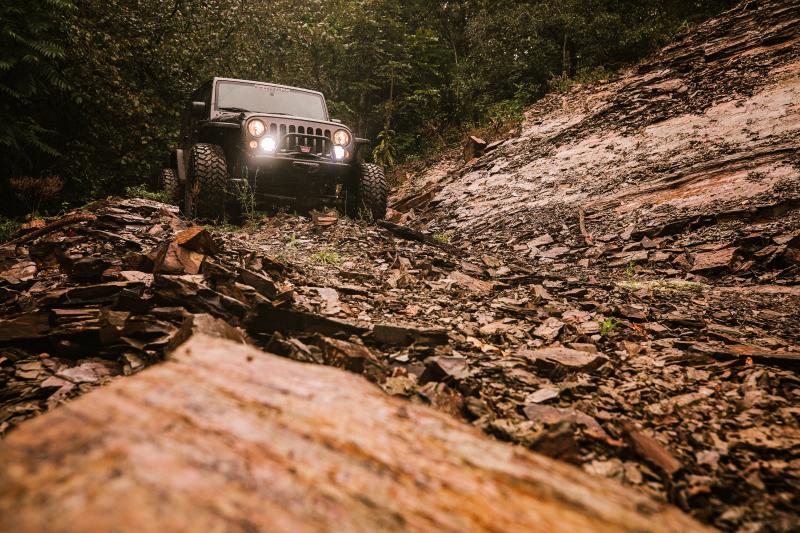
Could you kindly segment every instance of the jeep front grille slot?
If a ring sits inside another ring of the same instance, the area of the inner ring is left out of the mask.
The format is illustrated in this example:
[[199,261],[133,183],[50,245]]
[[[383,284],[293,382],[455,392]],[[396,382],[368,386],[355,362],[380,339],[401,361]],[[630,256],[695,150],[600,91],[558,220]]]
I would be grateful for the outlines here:
[[325,157],[329,157],[332,152],[333,145],[331,129],[325,129],[311,125],[303,125],[287,123],[273,122],[270,121],[268,125],[268,135],[275,139],[280,150],[284,150],[290,152],[296,152],[301,151],[300,147],[309,147],[311,152],[303,152]]
[[269,135],[275,138],[280,149],[292,152],[300,151],[300,146],[312,148],[310,153],[319,156],[327,157],[331,154],[333,145],[332,138],[332,130],[315,127],[311,125],[306,126],[300,125],[274,122],[270,122],[268,128]]

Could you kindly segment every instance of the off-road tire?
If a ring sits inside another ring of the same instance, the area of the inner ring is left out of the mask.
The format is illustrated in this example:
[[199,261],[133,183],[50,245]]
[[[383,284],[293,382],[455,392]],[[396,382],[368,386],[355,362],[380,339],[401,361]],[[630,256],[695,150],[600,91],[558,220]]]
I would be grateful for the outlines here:
[[159,185],[161,190],[168,194],[168,197],[173,201],[179,201],[178,192],[179,186],[177,174],[175,170],[171,168],[165,168],[161,170],[160,177],[160,181]]
[[224,152],[220,146],[211,144],[199,143],[193,146],[190,153],[184,199],[184,211],[189,216],[207,220],[218,221],[224,219],[226,203],[226,188],[228,180],[227,167]]
[[347,215],[353,218],[365,218],[375,220],[381,220],[385,218],[387,209],[388,187],[384,171],[380,166],[369,163],[363,163],[359,166],[354,186],[350,188],[347,203]]

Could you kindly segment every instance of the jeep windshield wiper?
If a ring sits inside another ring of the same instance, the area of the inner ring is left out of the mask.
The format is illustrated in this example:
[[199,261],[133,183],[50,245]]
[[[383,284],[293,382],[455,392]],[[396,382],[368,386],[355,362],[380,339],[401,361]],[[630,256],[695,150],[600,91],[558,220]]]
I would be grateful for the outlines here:
[[218,110],[222,111],[241,112],[249,112],[249,110],[247,109],[236,107],[218,107]]

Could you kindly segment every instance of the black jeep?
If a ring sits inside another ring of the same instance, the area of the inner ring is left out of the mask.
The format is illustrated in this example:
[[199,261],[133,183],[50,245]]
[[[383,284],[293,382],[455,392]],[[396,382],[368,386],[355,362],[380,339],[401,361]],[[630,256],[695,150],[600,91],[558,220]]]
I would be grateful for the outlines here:
[[161,186],[178,201],[189,216],[215,220],[225,218],[236,219],[243,206],[292,204],[300,208],[335,206],[350,216],[380,219],[385,217],[388,189],[382,167],[362,161],[358,150],[369,141],[354,137],[353,132],[339,121],[329,118],[324,96],[319,92],[267,83],[215,77],[195,92],[185,111],[181,131],[180,145],[170,156],[170,165],[161,172]]

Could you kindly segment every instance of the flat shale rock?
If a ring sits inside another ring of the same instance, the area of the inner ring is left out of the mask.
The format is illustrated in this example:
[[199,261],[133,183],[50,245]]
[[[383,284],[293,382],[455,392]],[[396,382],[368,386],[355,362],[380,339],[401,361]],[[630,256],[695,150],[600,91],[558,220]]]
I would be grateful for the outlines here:
[[737,252],[737,248],[723,248],[725,249],[701,253],[694,258],[694,262],[691,269],[692,272],[706,272],[728,268],[734,260]]
[[166,530],[374,531],[378,530],[617,531],[699,531],[704,529],[681,512],[607,480],[591,477],[572,467],[490,439],[436,411],[391,398],[359,377],[333,369],[291,362],[229,341],[199,336],[188,342],[163,364],[96,391],[24,425],[0,445],[0,494],[0,531],[99,530],[141,531]]
[[442,328],[435,328],[421,327],[408,324],[376,324],[372,331],[372,335],[375,340],[380,343],[392,345],[408,345],[413,343],[430,344],[434,345],[441,344],[447,344],[448,340],[448,334],[446,329]]
[[563,367],[569,370],[584,371],[590,371],[595,369],[604,364],[607,360],[602,354],[591,354],[586,352],[559,346],[552,346],[536,350],[524,350],[520,354],[535,364],[535,365],[544,369],[551,369],[557,367]]
[[34,311],[17,316],[4,319],[0,319],[0,342],[5,342],[26,339],[33,339],[38,338],[48,333],[51,329],[50,320],[50,313],[46,311]]
[[3,272],[0,272],[0,280],[6,282],[11,285],[17,285],[34,278],[37,271],[36,263],[31,261],[20,261],[9,269]]

